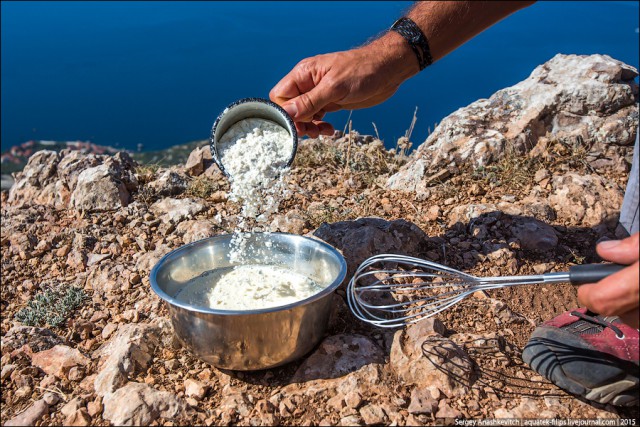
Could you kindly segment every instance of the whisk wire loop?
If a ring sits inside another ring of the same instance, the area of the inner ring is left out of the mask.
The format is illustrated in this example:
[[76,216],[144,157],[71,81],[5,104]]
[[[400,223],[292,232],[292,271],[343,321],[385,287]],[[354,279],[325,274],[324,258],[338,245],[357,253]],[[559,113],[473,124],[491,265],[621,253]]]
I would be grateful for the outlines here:
[[390,328],[403,326],[437,314],[451,307],[478,290],[488,290],[527,284],[546,283],[558,283],[571,281],[569,273],[552,273],[540,275],[499,277],[477,277],[430,261],[404,255],[380,254],[369,258],[361,263],[347,286],[347,302],[353,314],[361,320],[377,326]]

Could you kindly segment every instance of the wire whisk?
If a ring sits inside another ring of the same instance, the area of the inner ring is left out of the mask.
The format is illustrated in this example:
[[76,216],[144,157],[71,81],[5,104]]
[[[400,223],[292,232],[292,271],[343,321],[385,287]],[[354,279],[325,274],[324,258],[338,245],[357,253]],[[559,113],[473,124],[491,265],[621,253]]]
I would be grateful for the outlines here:
[[515,276],[477,277],[437,263],[409,256],[392,254],[381,254],[369,258],[362,262],[347,286],[347,302],[352,313],[361,320],[380,327],[393,328],[407,325],[432,316],[451,307],[470,295],[481,290],[489,290],[513,286],[540,284],[567,283],[577,284],[594,283],[626,267],[618,264],[593,264],[572,266],[568,272],[556,272],[537,275]]

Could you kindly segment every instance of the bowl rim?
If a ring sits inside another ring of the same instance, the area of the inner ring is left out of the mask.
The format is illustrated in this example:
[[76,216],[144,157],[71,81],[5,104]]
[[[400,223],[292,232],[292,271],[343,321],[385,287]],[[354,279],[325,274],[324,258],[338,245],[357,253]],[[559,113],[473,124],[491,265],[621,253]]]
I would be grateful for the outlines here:
[[251,232],[248,234],[259,234],[263,235],[272,234],[280,235],[312,241],[317,244],[326,249],[338,259],[340,268],[338,275],[334,281],[319,292],[301,300],[286,305],[250,310],[225,310],[194,306],[176,299],[165,292],[158,284],[156,280],[159,268],[169,259],[177,256],[180,252],[184,251],[193,246],[199,246],[213,240],[219,240],[234,235],[231,233],[226,233],[198,240],[181,246],[164,255],[153,267],[150,272],[149,277],[151,288],[159,297],[174,307],[179,307],[188,311],[209,314],[229,316],[260,314],[284,311],[311,303],[322,298],[331,293],[343,282],[347,272],[347,266],[345,258],[340,251],[331,245],[319,239],[291,233],[279,232]]

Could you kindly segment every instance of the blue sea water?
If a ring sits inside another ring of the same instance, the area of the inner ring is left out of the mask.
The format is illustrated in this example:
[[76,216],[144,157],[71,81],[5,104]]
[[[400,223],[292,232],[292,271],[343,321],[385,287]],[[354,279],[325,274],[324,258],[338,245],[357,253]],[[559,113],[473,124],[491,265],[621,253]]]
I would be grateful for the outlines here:
[[[148,151],[207,137],[216,116],[230,103],[244,97],[266,97],[273,86],[300,60],[311,55],[354,48],[392,24],[412,2],[32,2],[2,1],[1,8],[1,151],[30,139],[57,140],[89,140],[95,143],[136,150],[139,143]],[[411,140],[421,144],[438,121],[457,109],[526,78],[535,67],[557,54],[605,54],[638,68],[639,58],[639,1],[629,2],[539,2],[501,21],[404,84],[390,100],[376,107],[352,112],[353,128],[365,134],[375,134],[373,123],[389,148],[408,129],[416,106],[418,119]],[[349,112],[343,111],[326,116],[339,130],[345,126]]]

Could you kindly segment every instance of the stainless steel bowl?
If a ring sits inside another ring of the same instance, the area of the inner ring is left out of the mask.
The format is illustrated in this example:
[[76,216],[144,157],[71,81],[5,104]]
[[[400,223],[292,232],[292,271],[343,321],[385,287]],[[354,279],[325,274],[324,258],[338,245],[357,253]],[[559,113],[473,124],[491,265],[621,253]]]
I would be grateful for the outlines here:
[[284,364],[303,356],[317,344],[325,332],[330,312],[331,295],[344,279],[346,274],[346,263],[343,256],[333,247],[321,241],[302,236],[284,233],[254,233],[249,235],[245,264],[265,264],[282,266],[311,278],[325,287],[322,291],[306,299],[280,307],[244,311],[218,310],[192,306],[174,298],[189,280],[209,270],[237,265],[229,260],[231,234],[225,234],[198,241],[181,247],[164,256],[151,270],[150,281],[152,290],[167,303],[175,332],[180,341],[200,359],[217,367],[234,370],[253,370],[266,369]]
[[292,139],[292,153],[286,166],[289,167],[293,162],[297,149],[297,132],[293,121],[286,111],[276,104],[266,99],[260,98],[245,98],[234,102],[226,107],[219,115],[216,119],[212,128],[210,139],[210,148],[213,159],[224,174],[228,176],[228,173],[220,160],[218,149],[218,144],[221,138],[231,126],[240,121],[249,118],[258,118],[272,121],[286,129],[289,133]]

